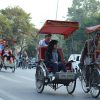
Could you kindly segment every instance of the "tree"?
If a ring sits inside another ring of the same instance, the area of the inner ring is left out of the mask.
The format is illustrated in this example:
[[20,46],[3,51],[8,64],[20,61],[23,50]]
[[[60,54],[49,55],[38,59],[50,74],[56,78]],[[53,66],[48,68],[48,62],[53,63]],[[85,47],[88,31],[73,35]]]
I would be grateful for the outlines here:
[[[0,31],[3,31],[3,38],[6,38],[10,41],[10,45],[14,46],[12,45],[14,44],[11,44],[12,41],[15,40],[16,40],[18,45],[22,48],[25,46],[30,45],[31,40],[33,40],[32,42],[34,46],[36,43],[36,41],[35,36],[37,31],[39,31],[35,28],[34,24],[31,23],[31,19],[30,14],[26,13],[23,9],[17,6],[15,7],[8,7],[4,9],[0,10],[1,15],[0,16],[1,16],[1,20],[0,20],[2,23],[0,25],[3,27],[0,27],[2,30]],[[3,28],[4,23],[5,23],[5,27]]]
[[5,36],[6,33],[7,35],[7,36],[11,33],[12,35],[11,23],[8,18],[4,15],[0,14],[0,30],[1,36]]
[[91,17],[91,16],[95,16],[96,13],[98,13],[99,15],[100,11],[100,1],[94,0],[73,0],[72,8],[71,6],[68,10],[68,15],[69,19],[80,22],[80,23],[84,21],[84,18]]
[[33,31],[34,25],[30,22],[31,20],[30,14],[28,14],[21,8],[17,6],[18,7],[11,8],[13,7],[9,7],[5,9],[3,9],[1,10],[1,14],[7,17],[11,24],[12,28],[12,37],[15,38],[20,41],[20,40],[24,39],[23,38],[22,39],[23,35],[29,35],[27,36],[31,35],[32,31]]
[[[74,53],[80,53],[80,52],[82,48],[82,44],[87,38],[87,36],[85,34],[85,28],[91,26],[95,25],[100,24],[100,16],[99,18],[100,14],[100,1],[94,0],[73,0],[72,7],[71,6],[68,10],[68,14],[67,17],[69,17],[65,20],[76,21],[80,23],[80,29],[75,33],[73,37],[73,42],[74,40],[75,45],[77,45],[76,47],[74,45],[73,49],[74,47]],[[68,43],[68,41],[66,38],[66,43]],[[75,51],[75,49],[77,46],[77,50],[76,48],[77,51]]]

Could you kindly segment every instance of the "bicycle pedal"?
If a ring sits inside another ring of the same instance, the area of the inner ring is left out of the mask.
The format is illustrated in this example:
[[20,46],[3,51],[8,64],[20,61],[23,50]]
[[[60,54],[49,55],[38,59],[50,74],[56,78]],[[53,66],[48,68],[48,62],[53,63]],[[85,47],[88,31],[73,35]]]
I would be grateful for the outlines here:
[[100,84],[97,85],[100,86]]
[[52,81],[55,80],[55,76],[53,76],[52,79]]
[[89,85],[88,87],[85,88],[89,91],[90,89]]

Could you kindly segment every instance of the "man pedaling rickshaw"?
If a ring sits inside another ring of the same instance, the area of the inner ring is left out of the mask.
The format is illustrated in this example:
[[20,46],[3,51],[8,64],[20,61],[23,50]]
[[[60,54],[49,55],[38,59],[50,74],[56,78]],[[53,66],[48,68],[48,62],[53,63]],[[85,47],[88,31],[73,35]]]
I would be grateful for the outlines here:
[[90,86],[89,85],[89,65],[90,63],[94,63],[98,61],[100,61],[100,33],[97,33],[95,37],[95,39],[90,39],[86,41],[83,49],[82,52],[80,60],[80,64],[79,65],[81,69],[84,67],[86,67],[86,87]]

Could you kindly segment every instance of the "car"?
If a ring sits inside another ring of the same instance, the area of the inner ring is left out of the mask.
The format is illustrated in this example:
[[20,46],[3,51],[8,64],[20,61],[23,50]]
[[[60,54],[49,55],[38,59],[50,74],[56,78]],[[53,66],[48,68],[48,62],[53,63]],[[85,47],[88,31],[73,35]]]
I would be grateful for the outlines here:
[[68,60],[69,61],[73,60],[73,61],[72,65],[75,70],[76,68],[79,69],[78,63],[79,65],[80,61],[81,54],[71,54]]

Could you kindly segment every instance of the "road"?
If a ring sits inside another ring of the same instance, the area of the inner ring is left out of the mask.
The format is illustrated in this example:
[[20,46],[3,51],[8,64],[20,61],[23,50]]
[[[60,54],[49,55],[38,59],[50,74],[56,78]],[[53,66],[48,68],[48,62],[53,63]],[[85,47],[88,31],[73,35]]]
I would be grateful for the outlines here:
[[[0,100],[74,100],[72,99],[77,100],[95,100],[91,96],[90,94],[85,94],[82,90],[81,85],[79,80],[77,80],[77,84],[76,89],[73,95],[69,95],[67,92],[65,87],[62,87],[60,88],[56,91],[55,91],[49,87],[47,85],[45,88],[42,94],[38,94],[36,91],[35,86],[35,69],[23,69],[25,70],[20,69],[16,69],[16,71],[17,72],[13,73],[12,74],[10,70],[6,70],[6,71],[4,70],[0,71]],[[100,96],[97,100],[100,100]]]

